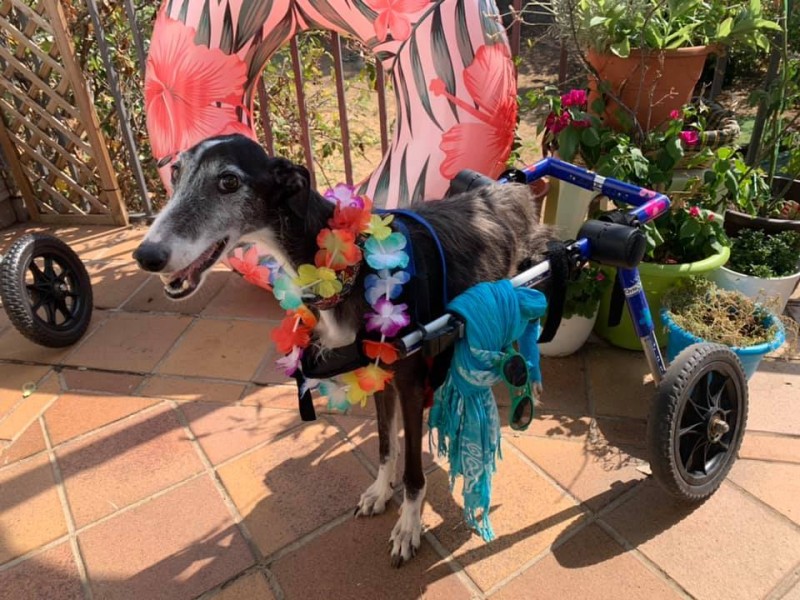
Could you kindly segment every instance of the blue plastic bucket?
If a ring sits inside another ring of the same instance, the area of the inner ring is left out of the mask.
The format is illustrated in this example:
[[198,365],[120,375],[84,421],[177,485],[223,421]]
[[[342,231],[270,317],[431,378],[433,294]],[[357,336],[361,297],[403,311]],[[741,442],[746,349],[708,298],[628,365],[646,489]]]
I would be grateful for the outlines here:
[[[731,346],[731,350],[741,359],[745,374],[748,380],[754,375],[761,361],[765,355],[779,348],[785,341],[785,331],[781,322],[770,312],[766,318],[766,325],[770,327],[775,324],[779,327],[772,341],[741,348]],[[692,344],[706,341],[680,328],[669,316],[667,309],[662,308],[661,313],[662,320],[668,331],[667,357],[670,363],[677,357],[680,352]]]

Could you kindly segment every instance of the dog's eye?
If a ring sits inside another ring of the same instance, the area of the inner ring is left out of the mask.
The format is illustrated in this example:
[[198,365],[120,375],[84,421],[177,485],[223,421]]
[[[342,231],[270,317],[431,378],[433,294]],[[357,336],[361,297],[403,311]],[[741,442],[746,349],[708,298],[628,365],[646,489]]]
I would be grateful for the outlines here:
[[219,182],[219,187],[222,192],[227,193],[235,192],[239,188],[240,184],[239,178],[235,175],[228,173],[221,175]]

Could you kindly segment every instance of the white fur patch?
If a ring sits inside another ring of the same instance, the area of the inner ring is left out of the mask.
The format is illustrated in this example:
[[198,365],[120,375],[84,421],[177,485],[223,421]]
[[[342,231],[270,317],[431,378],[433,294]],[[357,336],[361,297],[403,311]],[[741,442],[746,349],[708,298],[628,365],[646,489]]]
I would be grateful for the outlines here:
[[401,514],[391,533],[390,542],[392,544],[391,559],[393,566],[399,566],[413,557],[420,546],[421,530],[421,511],[427,487],[423,486],[414,499],[410,501],[406,494],[401,509]]
[[381,514],[385,511],[386,504],[390,501],[393,495],[392,483],[396,472],[396,466],[399,455],[397,432],[397,418],[393,413],[393,418],[389,426],[388,431],[390,446],[389,453],[384,464],[380,465],[376,479],[361,496],[356,511],[355,516],[371,516]]
[[320,343],[324,348],[333,349],[352,344],[356,338],[356,331],[348,327],[341,324],[335,317],[334,311],[328,310],[326,311],[320,311],[320,318],[315,331],[317,333]]

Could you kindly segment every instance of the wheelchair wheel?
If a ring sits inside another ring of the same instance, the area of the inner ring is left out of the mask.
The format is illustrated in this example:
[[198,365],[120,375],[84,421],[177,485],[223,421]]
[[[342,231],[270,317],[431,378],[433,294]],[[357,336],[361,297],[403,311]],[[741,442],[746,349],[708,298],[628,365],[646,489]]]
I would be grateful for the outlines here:
[[658,388],[649,414],[647,440],[651,469],[655,478],[663,488],[676,498],[686,502],[700,502],[712,495],[719,487],[735,461],[745,430],[748,406],[748,393],[747,380],[739,359],[728,347],[709,343],[700,343],[688,347],[675,358]]
[[44,234],[27,234],[16,240],[10,247],[0,263],[0,297],[11,322],[21,334],[37,344],[50,347],[64,347],[75,343],[83,336],[90,322],[93,308],[93,299],[90,279],[83,264],[75,252],[58,238]]

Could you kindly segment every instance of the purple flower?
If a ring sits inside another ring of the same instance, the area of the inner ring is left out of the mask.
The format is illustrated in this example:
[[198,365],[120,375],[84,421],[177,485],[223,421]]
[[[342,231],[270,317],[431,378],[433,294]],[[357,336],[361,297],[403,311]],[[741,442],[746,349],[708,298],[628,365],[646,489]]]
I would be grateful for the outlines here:
[[277,366],[282,369],[287,377],[292,375],[299,368],[302,356],[302,349],[297,346],[294,346],[291,352],[282,358],[276,361]]
[[360,209],[364,209],[364,203],[362,198],[356,194],[356,188],[350,185],[339,183],[334,188],[330,188],[323,194],[326,199],[341,207],[354,207]]
[[373,306],[374,311],[365,315],[367,321],[366,326],[367,331],[371,332],[379,330],[381,334],[387,337],[394,337],[402,328],[407,326],[411,322],[407,311],[409,307],[405,304],[400,304],[396,305],[384,298],[377,301]]

